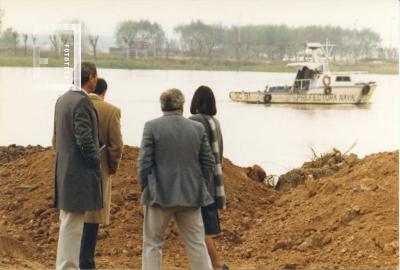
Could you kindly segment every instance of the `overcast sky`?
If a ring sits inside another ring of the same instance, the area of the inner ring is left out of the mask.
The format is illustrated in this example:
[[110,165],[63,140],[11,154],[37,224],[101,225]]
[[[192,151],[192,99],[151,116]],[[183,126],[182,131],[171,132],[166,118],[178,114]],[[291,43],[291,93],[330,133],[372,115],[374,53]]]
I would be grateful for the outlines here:
[[3,30],[7,27],[12,26],[20,32],[32,32],[34,24],[51,23],[56,23],[76,18],[84,20],[92,33],[109,36],[113,36],[117,25],[120,21],[128,19],[136,20],[146,19],[160,23],[169,35],[173,32],[173,27],[181,23],[186,23],[192,20],[200,19],[207,23],[220,23],[225,25],[250,24],[286,24],[290,26],[321,25],[331,25],[349,28],[370,28],[380,34],[383,41],[384,46],[398,46],[400,29],[399,24],[399,0],[150,0],[144,1],[130,0],[0,0],[0,5],[5,11]]

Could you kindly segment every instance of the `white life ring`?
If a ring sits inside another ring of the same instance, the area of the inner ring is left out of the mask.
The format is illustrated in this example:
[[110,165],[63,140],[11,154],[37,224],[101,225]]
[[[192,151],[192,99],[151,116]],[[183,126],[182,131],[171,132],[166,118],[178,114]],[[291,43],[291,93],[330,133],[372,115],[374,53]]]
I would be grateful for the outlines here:
[[331,78],[327,75],[326,74],[323,78],[323,83],[325,87],[330,86],[331,82]]

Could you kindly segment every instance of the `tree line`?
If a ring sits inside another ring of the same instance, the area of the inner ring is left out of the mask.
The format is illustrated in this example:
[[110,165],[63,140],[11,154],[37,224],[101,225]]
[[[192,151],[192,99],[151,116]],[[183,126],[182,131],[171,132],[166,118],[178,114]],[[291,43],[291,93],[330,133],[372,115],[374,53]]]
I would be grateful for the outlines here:
[[336,45],[333,56],[335,58],[356,60],[362,58],[387,58],[391,49],[382,48],[380,35],[369,29],[348,29],[332,26],[313,26],[291,27],[284,25],[248,25],[227,27],[219,24],[207,24],[199,20],[174,27],[175,37],[167,37],[161,25],[147,21],[133,21],[129,20],[120,23],[116,30],[116,38],[119,49],[127,52],[126,57],[132,57],[131,51],[136,49],[132,45],[135,39],[149,39],[155,41],[155,47],[157,51],[163,51],[167,59],[171,52],[194,58],[206,58],[211,59],[215,57],[232,58],[239,60],[262,59],[274,60],[291,59],[296,58],[299,52],[303,51],[307,42],[323,42],[327,40]]
[[182,47],[182,50],[192,57],[206,57],[211,58],[215,56],[221,56],[240,59],[258,59],[263,58],[271,60],[294,59],[303,51],[307,42],[318,42],[325,43],[326,40],[336,45],[335,49],[332,57],[344,59],[376,58],[383,57],[380,34],[368,29],[345,29],[340,27],[330,26],[312,26],[290,27],[283,25],[253,25],[233,26],[229,27],[213,24],[215,25],[206,24],[200,21],[195,21],[188,24],[180,25],[174,29],[179,36],[179,42]]
[[[299,55],[304,50],[306,42],[319,42],[323,43],[327,40],[336,45],[332,57],[341,60],[378,59],[386,60],[398,58],[398,48],[382,48],[380,34],[369,29],[348,29],[335,26],[310,26],[290,27],[286,25],[256,25],[226,26],[219,24],[208,24],[198,20],[175,26],[173,36],[167,36],[163,28],[160,24],[146,20],[127,20],[119,23],[115,30],[115,40],[116,48],[110,48],[110,51],[119,53],[121,57],[128,58],[147,56],[168,58],[172,55],[194,58],[212,59],[217,57],[241,60],[265,59],[270,60],[288,60],[297,59]],[[10,27],[1,32],[1,19],[4,12],[0,7],[0,31],[1,35],[0,42],[1,48],[10,48],[17,55],[17,49],[22,44],[26,56],[28,39],[34,44],[37,37],[23,33],[19,33]],[[84,22],[75,20],[68,23],[82,23],[82,45],[83,53],[92,54],[96,59],[98,43],[102,36],[91,34]],[[56,57],[59,53],[61,45],[67,41],[68,37],[60,33],[56,35],[49,35],[48,39],[53,48]]]

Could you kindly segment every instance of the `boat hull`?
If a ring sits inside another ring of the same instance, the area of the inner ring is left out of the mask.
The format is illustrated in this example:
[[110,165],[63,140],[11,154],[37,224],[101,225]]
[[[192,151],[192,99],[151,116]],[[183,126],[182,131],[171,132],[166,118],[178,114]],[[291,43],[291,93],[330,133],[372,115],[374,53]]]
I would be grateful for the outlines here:
[[233,92],[229,94],[231,100],[239,102],[262,104],[276,103],[285,104],[364,104],[369,103],[372,95],[376,88],[376,83],[370,84],[368,93],[363,93],[363,89],[364,85],[359,85],[344,87],[331,87],[331,93],[326,94],[324,88],[320,88],[310,89],[306,91],[295,93],[274,93],[258,91],[250,92],[241,91]]

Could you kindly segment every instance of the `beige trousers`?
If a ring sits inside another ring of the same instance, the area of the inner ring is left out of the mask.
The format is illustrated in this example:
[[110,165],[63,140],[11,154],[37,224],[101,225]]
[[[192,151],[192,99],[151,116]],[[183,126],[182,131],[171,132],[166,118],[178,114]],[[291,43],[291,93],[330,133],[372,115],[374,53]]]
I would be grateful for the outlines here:
[[183,207],[163,208],[154,206],[144,206],[143,248],[142,261],[142,270],[157,270],[161,269],[162,252],[162,248],[164,241],[164,232],[171,218],[174,217],[185,246],[189,261],[191,270],[212,270],[212,266],[205,243],[205,237],[203,224],[200,209],[201,208]]
[[83,231],[84,219],[84,212],[72,212],[60,210],[60,223],[59,236],[57,250],[56,266],[56,270],[62,270],[79,269],[79,260],[81,240]]

